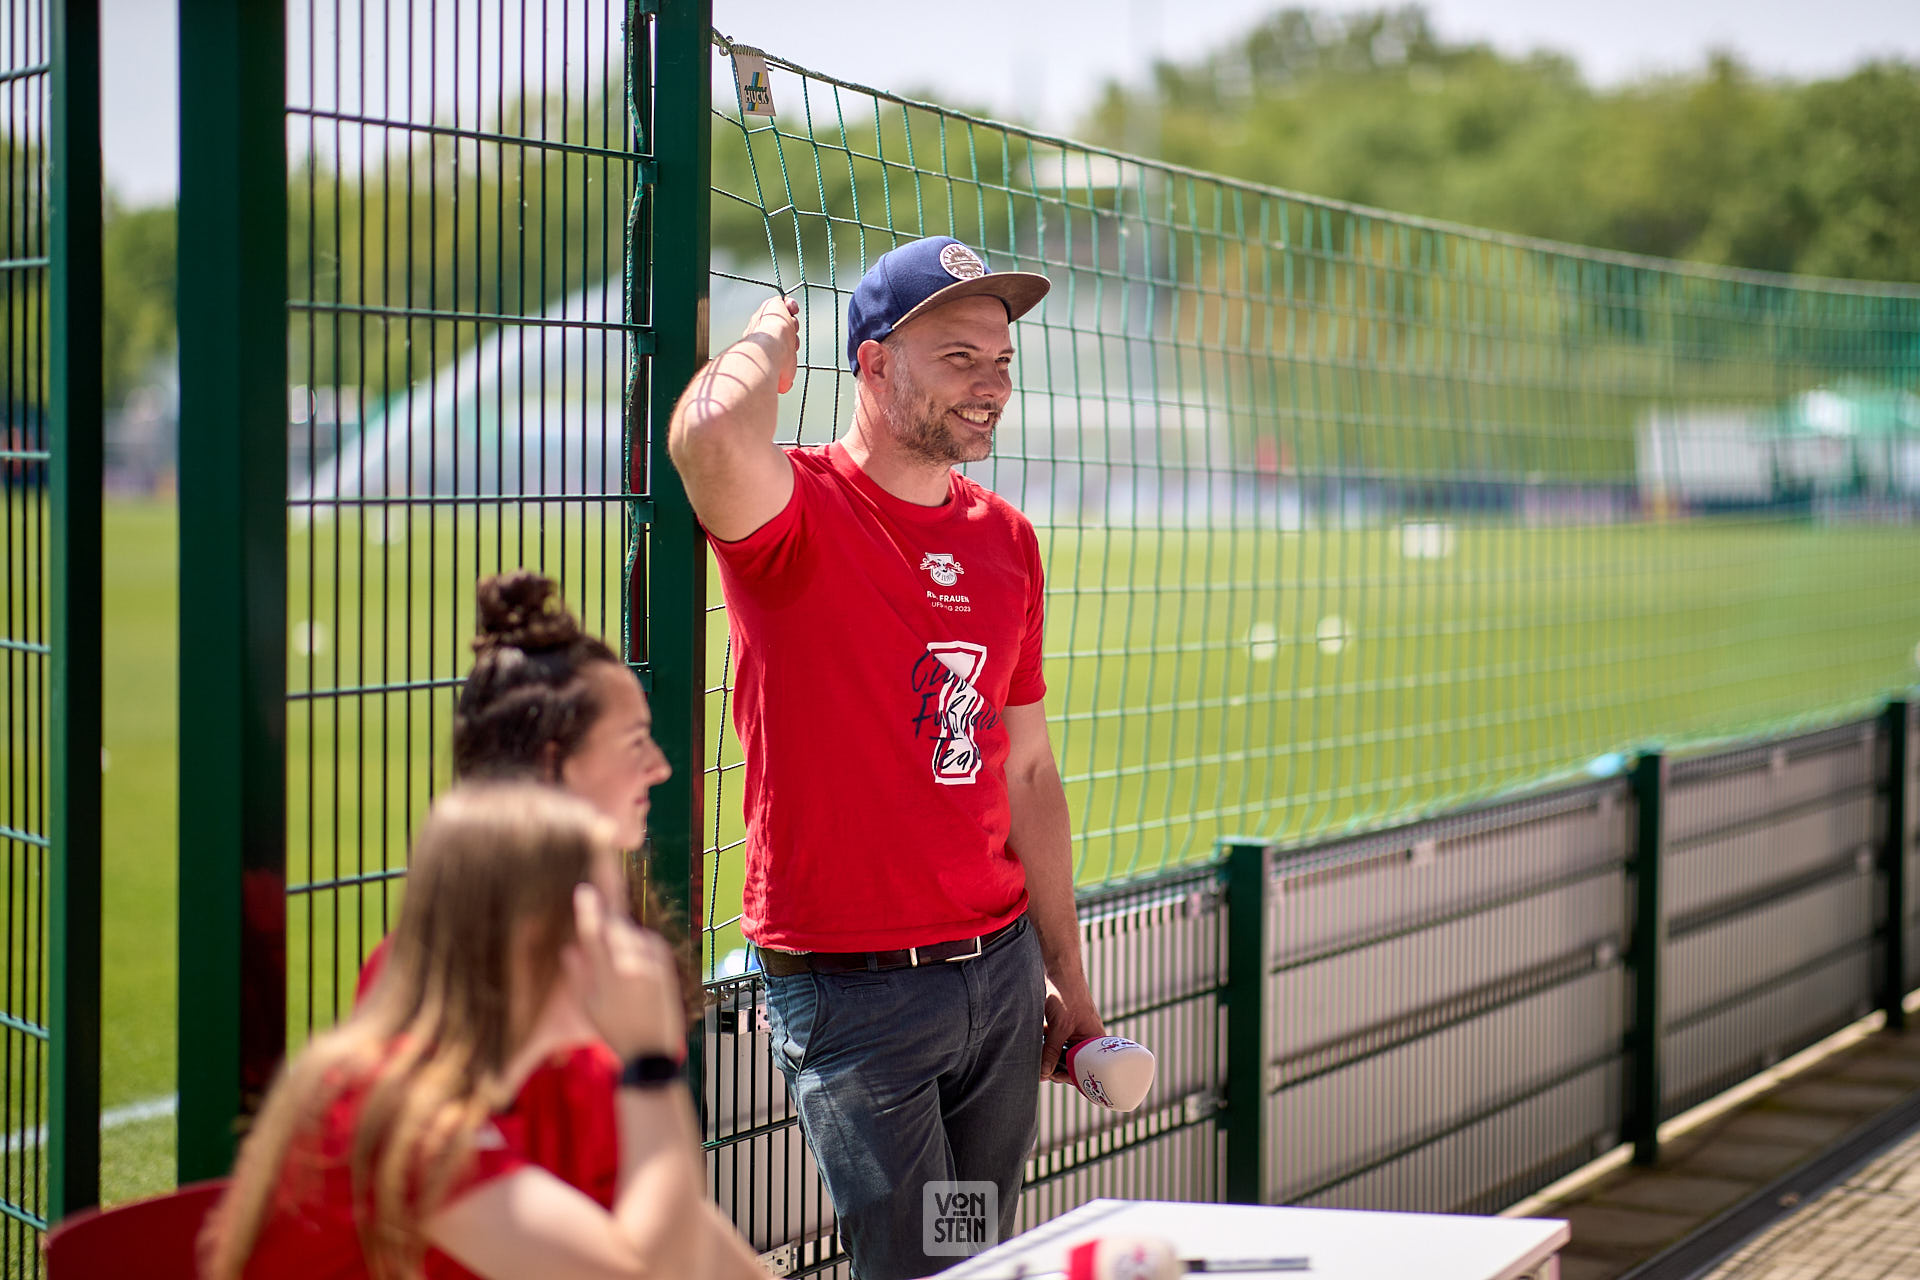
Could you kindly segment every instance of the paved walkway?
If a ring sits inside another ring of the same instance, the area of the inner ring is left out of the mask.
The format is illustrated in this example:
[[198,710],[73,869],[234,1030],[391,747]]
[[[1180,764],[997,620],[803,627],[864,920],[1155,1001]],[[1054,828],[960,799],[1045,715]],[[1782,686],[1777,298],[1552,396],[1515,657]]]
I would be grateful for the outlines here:
[[1920,1276],[1920,1133],[1906,1139],[1748,1243],[1710,1274],[1710,1280],[1869,1280]]
[[[1534,1216],[1566,1218],[1572,1225],[1572,1243],[1562,1257],[1562,1280],[1616,1280],[1904,1102],[1920,1089],[1920,1027],[1903,1033],[1875,1032],[1777,1085],[1663,1144],[1661,1161],[1650,1169],[1624,1165],[1557,1199],[1531,1202],[1527,1210]],[[1712,1275],[1750,1280],[1865,1280],[1869,1277],[1920,1277],[1920,1135],[1906,1139],[1742,1248]]]

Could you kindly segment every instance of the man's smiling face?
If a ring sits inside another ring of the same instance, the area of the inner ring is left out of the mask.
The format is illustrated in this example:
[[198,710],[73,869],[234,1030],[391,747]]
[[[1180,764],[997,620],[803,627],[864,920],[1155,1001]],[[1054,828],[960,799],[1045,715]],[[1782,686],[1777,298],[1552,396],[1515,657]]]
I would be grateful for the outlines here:
[[885,343],[890,353],[884,409],[890,430],[903,450],[928,461],[950,465],[981,460],[991,453],[995,429],[1011,393],[1011,365],[1014,353],[1006,306],[996,297],[975,295],[941,305],[897,328]]

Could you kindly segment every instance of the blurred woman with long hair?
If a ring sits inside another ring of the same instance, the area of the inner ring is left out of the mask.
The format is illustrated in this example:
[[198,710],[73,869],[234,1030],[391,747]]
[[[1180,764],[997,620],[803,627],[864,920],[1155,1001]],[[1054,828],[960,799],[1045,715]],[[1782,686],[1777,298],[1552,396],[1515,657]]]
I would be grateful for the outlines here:
[[[672,773],[652,733],[651,712],[634,674],[603,641],[585,632],[563,603],[558,583],[523,568],[483,579],[476,586],[475,660],[459,694],[451,733],[455,781],[525,781],[553,785],[587,802],[611,822],[615,844],[629,857],[628,878],[637,917],[672,940],[690,1021],[698,1015],[702,993],[690,954],[674,921],[649,888],[636,855],[645,842],[650,790]],[[583,1017],[557,1011],[542,1029],[537,1064],[495,1119],[535,1161],[609,1208],[613,1202],[619,1155],[611,1098],[620,1065]],[[361,972],[358,999],[367,999],[385,965],[390,945],[383,940],[368,958]],[[461,1269],[434,1261],[428,1267],[430,1280],[459,1280]]]
[[[754,1258],[703,1198],[704,1163],[678,1061],[688,1025],[678,969],[669,944],[629,919],[619,835],[596,809],[549,786],[496,784],[457,789],[437,801],[414,846],[407,893],[383,974],[351,1019],[316,1038],[284,1068],[243,1147],[232,1182],[202,1241],[207,1277],[415,1277],[433,1250],[483,1278],[752,1275]],[[614,1105],[619,1167],[610,1209],[537,1163],[496,1117],[546,1051],[552,1025],[582,1018],[622,1064]]]

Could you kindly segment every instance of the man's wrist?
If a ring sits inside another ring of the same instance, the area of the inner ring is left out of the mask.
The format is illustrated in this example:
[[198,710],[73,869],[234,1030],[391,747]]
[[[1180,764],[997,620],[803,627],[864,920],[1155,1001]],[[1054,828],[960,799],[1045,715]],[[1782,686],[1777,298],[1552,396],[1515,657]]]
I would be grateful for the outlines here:
[[1085,977],[1083,969],[1077,963],[1056,965],[1047,962],[1044,966],[1047,979],[1062,999],[1070,1001],[1076,998],[1091,1002],[1090,987]]

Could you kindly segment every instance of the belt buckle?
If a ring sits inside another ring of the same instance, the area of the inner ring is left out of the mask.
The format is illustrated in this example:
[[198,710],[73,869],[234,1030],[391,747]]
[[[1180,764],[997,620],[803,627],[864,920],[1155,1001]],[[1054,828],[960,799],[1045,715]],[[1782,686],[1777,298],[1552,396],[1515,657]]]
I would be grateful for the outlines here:
[[977,935],[973,941],[973,949],[969,952],[948,957],[944,962],[949,963],[977,958],[983,954],[983,938]]

